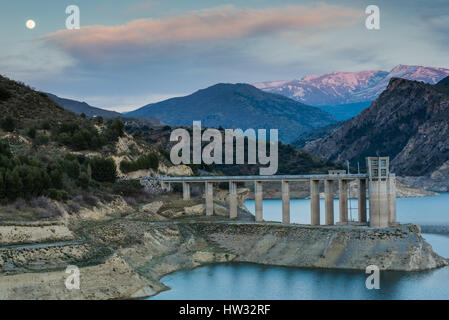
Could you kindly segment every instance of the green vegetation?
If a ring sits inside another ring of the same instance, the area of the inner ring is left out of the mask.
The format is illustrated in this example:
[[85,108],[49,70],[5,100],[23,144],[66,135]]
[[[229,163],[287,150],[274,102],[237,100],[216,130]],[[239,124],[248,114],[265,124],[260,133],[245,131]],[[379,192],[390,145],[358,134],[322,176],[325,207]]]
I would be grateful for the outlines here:
[[120,170],[124,173],[126,173],[139,170],[152,169],[157,170],[157,169],[159,165],[159,159],[156,153],[151,153],[147,155],[141,156],[135,161],[128,161],[124,160],[120,162]]
[[7,90],[3,88],[0,87],[0,101],[5,101],[9,99],[10,97],[11,99],[11,93]]
[[93,124],[86,120],[87,125],[83,126],[75,122],[70,122],[64,123],[54,129],[52,133],[52,139],[56,141],[77,151],[84,150],[96,150],[108,144],[116,142],[118,138],[124,135],[124,125],[120,120],[116,119],[108,122],[105,129],[102,133],[98,133],[97,129],[93,125]]
[[89,163],[92,169],[92,178],[99,182],[110,182],[112,183],[116,181],[117,175],[115,162],[110,158],[101,158],[95,157],[97,158],[89,159]]
[[3,120],[2,118],[0,125],[2,129],[8,132],[13,132],[15,129],[17,124],[15,119],[14,118],[10,116],[6,116]]
[[[127,203],[133,206],[153,196],[145,191],[139,181],[127,182],[117,182],[117,171],[115,162],[109,155],[116,154],[115,144],[125,133],[124,123],[119,119],[105,120],[101,117],[90,118],[70,112],[53,102],[46,94],[37,92],[23,84],[0,76],[0,136],[5,137],[0,139],[0,203],[5,205],[8,213],[29,218],[28,212],[39,218],[58,216],[63,212],[51,200],[63,201],[62,206],[71,214],[79,211],[82,205],[93,206],[100,202],[110,202],[120,195],[124,196]],[[159,161],[157,154],[139,158],[134,165],[157,168]],[[88,156],[93,151],[107,156]],[[130,152],[133,157],[138,153],[130,145]],[[15,133],[5,135],[8,131]]]
[[13,156],[8,144],[4,141],[0,141],[0,200],[7,201],[23,198],[28,199],[39,196],[44,195],[56,200],[67,200],[70,195],[74,195],[81,190],[88,188],[102,182],[115,182],[116,178],[116,169],[114,161],[110,159],[98,158],[88,159],[81,155],[77,156],[72,154],[68,154],[64,157],[54,159],[44,158],[40,159],[34,156],[28,155]]

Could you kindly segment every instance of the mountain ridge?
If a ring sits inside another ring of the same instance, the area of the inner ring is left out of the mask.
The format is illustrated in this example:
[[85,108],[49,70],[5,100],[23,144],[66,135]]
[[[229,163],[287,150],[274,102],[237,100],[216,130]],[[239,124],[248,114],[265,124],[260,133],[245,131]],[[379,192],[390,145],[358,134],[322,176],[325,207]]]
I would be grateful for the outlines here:
[[449,76],[449,69],[434,67],[427,67],[411,65],[398,65],[389,71],[375,70],[355,72],[333,72],[315,75],[308,75],[299,80],[255,83],[255,86],[265,91],[275,93],[281,94],[306,104],[317,106],[330,106],[373,101],[385,90],[391,78],[402,78],[410,80],[422,81],[431,84],[435,84],[445,77]]
[[[98,117],[100,116],[106,119],[110,119],[117,118],[124,120],[131,120],[131,118],[124,114],[114,111],[107,110],[89,105],[85,102],[81,102],[76,100],[65,98],[60,97],[51,93],[45,92],[46,95],[53,101],[65,109],[73,112],[77,114],[84,114],[88,117]],[[153,117],[149,117],[141,119],[153,125],[164,125],[164,123],[158,119]]]
[[337,120],[327,113],[317,108],[305,105],[281,95],[264,92],[251,85],[240,83],[235,84],[219,83],[204,89],[199,90],[188,96],[172,98],[164,101],[147,105],[128,113],[127,116],[137,117],[148,116],[155,116],[170,125],[191,125],[194,120],[202,121],[202,125],[206,127],[222,127],[246,129],[250,128],[259,129],[279,129],[280,140],[288,143],[294,140],[300,132],[304,132],[333,123]]

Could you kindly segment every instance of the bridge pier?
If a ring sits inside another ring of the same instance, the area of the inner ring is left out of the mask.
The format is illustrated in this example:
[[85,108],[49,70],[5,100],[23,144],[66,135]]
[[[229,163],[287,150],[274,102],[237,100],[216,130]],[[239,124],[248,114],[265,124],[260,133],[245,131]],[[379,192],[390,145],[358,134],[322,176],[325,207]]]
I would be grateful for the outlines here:
[[182,183],[183,187],[183,200],[190,200],[190,184],[188,182],[184,182]]
[[366,179],[359,179],[359,187],[358,208],[358,221],[362,223],[366,223],[367,221],[367,217],[366,196]]
[[237,183],[233,181],[229,181],[229,201],[230,215],[230,219],[234,219],[237,218],[238,211],[237,204]]
[[205,189],[206,207],[206,215],[208,216],[212,216],[213,214],[213,183],[211,182],[205,182]]
[[328,225],[334,225],[334,208],[333,187],[333,180],[325,180],[325,224]]
[[262,182],[260,181],[255,181],[255,192],[254,190],[255,196],[255,216],[256,222],[260,222],[263,221],[263,195]]
[[339,180],[339,222],[342,223],[347,223],[348,221],[348,181],[343,179]]
[[[319,189],[320,181],[324,181],[325,201],[325,225],[335,225],[334,190],[338,180],[339,194],[339,221],[336,223],[345,225],[350,223],[348,217],[349,181],[357,181],[359,187],[358,206],[358,223],[364,225],[369,221],[369,226],[373,228],[385,228],[397,224],[396,209],[396,184],[395,175],[389,173],[389,157],[367,157],[367,173],[352,174],[343,170],[329,170],[328,174],[261,176],[212,176],[190,177],[168,177],[162,176],[155,178],[147,177],[153,184],[155,179],[160,183],[163,190],[171,190],[171,183],[183,183],[183,200],[191,199],[191,183],[205,183],[205,193],[206,215],[211,217],[214,213],[213,183],[229,182],[229,216],[232,220],[238,217],[237,182],[241,181],[254,182],[255,216],[255,222],[263,222],[263,193],[262,182],[267,181],[274,181],[281,182],[282,206],[282,223],[291,223],[290,195],[290,182],[295,181],[310,182],[310,191],[311,225],[320,225],[320,198]],[[366,205],[369,196],[369,211]],[[140,182],[146,186],[143,178]]]
[[281,181],[282,197],[282,222],[287,224],[290,223],[290,206],[289,187],[289,182],[284,180]]
[[320,207],[319,186],[319,180],[310,180],[310,189],[311,219],[311,225],[320,225]]

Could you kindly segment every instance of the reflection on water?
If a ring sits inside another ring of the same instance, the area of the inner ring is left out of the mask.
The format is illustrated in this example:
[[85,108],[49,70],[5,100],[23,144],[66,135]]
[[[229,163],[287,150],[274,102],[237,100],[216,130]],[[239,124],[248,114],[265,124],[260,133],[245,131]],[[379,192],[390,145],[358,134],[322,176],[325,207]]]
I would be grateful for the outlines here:
[[449,299],[449,267],[423,272],[381,272],[380,281],[381,290],[368,290],[365,286],[366,274],[362,271],[306,269],[266,266],[247,264],[234,263],[226,264],[205,266],[189,271],[178,272],[165,277],[161,280],[172,289],[161,293],[152,299],[277,299]]
[[[442,223],[449,224],[449,193],[444,193],[439,196],[415,198],[397,198],[397,219],[402,223],[410,222],[420,224],[438,224]],[[310,200],[306,199],[293,199],[290,201],[291,223],[310,224]],[[276,199],[268,199],[263,201],[263,210],[264,220],[269,221],[282,221],[282,208],[281,201]],[[350,220],[357,220],[358,216],[357,208],[358,204],[357,199],[351,199],[348,206],[353,209],[349,211]],[[339,202],[337,198],[334,201],[334,217],[336,223],[339,216]],[[324,224],[324,199],[320,199],[321,223]],[[245,203],[246,207],[252,212],[254,212],[254,200],[247,200]]]
[[[162,278],[162,282],[173,288],[149,299],[308,299],[449,299],[449,267],[422,272],[381,272],[380,282],[381,290],[368,290],[365,286],[366,274],[362,271],[315,269],[308,269],[266,266],[251,264],[232,263],[226,264],[204,266],[193,270],[177,272]],[[425,223],[449,223],[449,193],[436,197],[397,199],[398,220],[402,222]],[[309,224],[310,220],[310,205],[308,200],[291,200],[291,207],[292,222]],[[431,244],[435,252],[449,259],[449,237],[441,235],[423,234],[424,238]],[[264,200],[264,216],[265,220],[280,221],[281,217],[281,200]],[[246,201],[247,208],[254,212],[254,201]],[[338,199],[335,203],[336,215],[338,218]],[[357,217],[355,209],[352,216]],[[354,208],[358,204],[353,200]],[[324,201],[322,209],[324,213]]]

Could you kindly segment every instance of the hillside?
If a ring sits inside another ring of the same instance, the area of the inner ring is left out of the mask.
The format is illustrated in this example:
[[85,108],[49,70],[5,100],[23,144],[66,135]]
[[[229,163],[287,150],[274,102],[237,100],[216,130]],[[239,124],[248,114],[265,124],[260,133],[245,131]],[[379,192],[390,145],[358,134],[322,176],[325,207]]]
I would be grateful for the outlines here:
[[349,159],[354,166],[358,161],[363,167],[365,163],[364,157],[372,155],[390,156],[392,171],[399,175],[412,176],[430,176],[439,172],[449,178],[448,172],[440,172],[449,165],[449,91],[445,91],[443,85],[431,85],[420,82],[394,78],[390,82],[388,87],[372,105],[356,117],[347,121],[330,136],[308,143],[305,148],[320,157],[341,163]]
[[125,205],[137,206],[140,201],[145,201],[149,196],[138,182],[119,181],[118,178],[139,170],[141,175],[154,174],[160,169],[166,170],[170,164],[161,154],[156,146],[134,137],[126,133],[124,123],[118,119],[105,121],[101,118],[89,119],[64,109],[46,96],[21,83],[0,76],[0,205],[0,220],[7,219],[14,215],[16,219],[44,219],[62,215],[64,211],[70,214],[78,212],[84,207],[105,206],[107,202],[115,201]]
[[334,132],[340,127],[344,124],[344,121],[340,121],[329,125],[325,127],[316,129],[310,132],[305,133],[299,136],[296,140],[292,142],[292,145],[299,149],[301,149],[305,147],[308,143],[321,138],[332,135],[333,131]]
[[45,93],[50,99],[59,105],[66,109],[78,114],[84,113],[87,117],[93,117],[100,116],[106,119],[113,118],[121,117],[123,115],[121,113],[106,110],[91,106],[85,102],[82,102],[70,99],[62,98],[50,93]]
[[43,93],[39,93],[35,91],[23,84],[18,82],[12,81],[4,77],[0,76],[0,113],[1,117],[5,118],[9,116],[13,118],[17,123],[21,127],[36,125],[42,121],[46,121],[53,125],[67,121],[81,121],[80,117],[56,104]]
[[437,83],[440,84],[449,85],[449,76],[443,79],[439,82]]
[[[102,117],[106,119],[118,118],[124,121],[130,121],[135,120],[115,111],[111,111],[91,106],[85,102],[81,102],[76,100],[62,98],[50,93],[45,93],[50,99],[60,106],[64,108],[77,114],[84,114],[88,117]],[[147,123],[151,125],[164,125],[164,123],[158,119],[153,117],[147,117],[140,120],[147,122]]]
[[155,116],[170,125],[177,126],[182,125],[191,127],[194,120],[201,120],[203,126],[208,127],[240,128],[245,129],[249,128],[258,129],[279,129],[280,140],[286,143],[293,141],[299,134],[335,122],[334,118],[327,113],[313,107],[308,106],[283,96],[264,92],[248,84],[218,84],[198,91],[188,96],[169,99],[161,102],[148,105],[127,114],[128,116],[137,117]]

